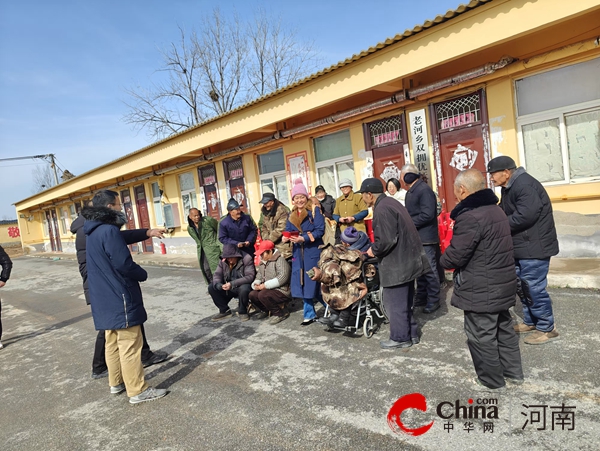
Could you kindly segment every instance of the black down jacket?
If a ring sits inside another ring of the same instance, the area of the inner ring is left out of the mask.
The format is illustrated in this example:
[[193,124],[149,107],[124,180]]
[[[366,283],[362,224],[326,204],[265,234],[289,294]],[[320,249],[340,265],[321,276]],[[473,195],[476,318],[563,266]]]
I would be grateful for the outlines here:
[[506,187],[502,188],[501,192],[502,196],[500,206],[508,217],[513,239],[515,259],[544,259],[558,254],[559,248],[553,215],[552,207],[549,197],[540,182],[525,172],[525,168],[519,167],[512,175]]
[[394,198],[381,194],[373,206],[373,220],[374,242],[371,247],[374,254],[378,259],[380,263],[379,267],[381,284],[384,287],[391,287],[409,282],[432,270],[426,256],[418,233],[405,207]]
[[437,199],[435,194],[431,188],[422,179],[418,179],[410,188],[406,194],[405,201],[405,205],[417,229],[423,245],[439,243],[439,239],[437,217]]
[[513,253],[513,247],[508,219],[502,210],[496,205],[498,198],[491,189],[484,189],[470,195],[457,205],[451,213],[451,218],[455,220],[453,236],[450,245],[440,259],[441,265],[447,269],[454,269],[454,288],[451,304],[459,309],[480,313],[494,313],[508,309],[515,304],[517,281]]

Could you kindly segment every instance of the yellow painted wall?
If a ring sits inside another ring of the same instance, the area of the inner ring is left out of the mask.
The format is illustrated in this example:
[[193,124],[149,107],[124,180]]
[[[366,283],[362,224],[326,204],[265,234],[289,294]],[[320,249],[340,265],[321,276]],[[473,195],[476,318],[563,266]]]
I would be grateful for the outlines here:
[[503,155],[510,156],[519,164],[520,161],[518,147],[516,125],[516,112],[514,102],[513,80],[510,78],[506,78],[492,82],[485,87],[487,97],[491,151],[491,158]]
[[[16,244],[21,242],[20,234],[20,230],[18,222],[10,224],[0,224],[0,244]],[[9,228],[14,235],[15,230],[19,232],[19,236],[13,237],[9,234]]]

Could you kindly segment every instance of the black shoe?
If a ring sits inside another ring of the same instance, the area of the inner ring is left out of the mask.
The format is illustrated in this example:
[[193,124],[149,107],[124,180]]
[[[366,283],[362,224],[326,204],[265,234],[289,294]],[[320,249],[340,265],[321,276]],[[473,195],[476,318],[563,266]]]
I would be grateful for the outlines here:
[[391,340],[381,341],[380,344],[381,348],[384,349],[405,348],[411,347],[414,343],[411,341],[399,342],[389,339]]
[[426,299],[419,299],[415,298],[413,302],[413,307],[423,307],[427,305],[427,303]]
[[299,325],[304,326],[306,326],[311,324],[315,322],[317,320],[315,319],[304,319],[302,323]]
[[350,322],[351,316],[350,308],[346,308],[348,309],[341,310],[339,314],[339,318],[335,321],[333,322],[333,326],[335,327],[344,328],[348,326]]
[[412,344],[415,345],[419,344],[420,342],[420,338],[418,337],[412,337],[411,340]]
[[231,316],[232,316],[232,310],[230,309],[223,313],[221,313],[221,312],[215,315],[211,318],[211,321],[215,322],[218,321],[223,320]]
[[92,379],[100,379],[106,377],[108,377],[108,370],[104,370],[103,372],[99,373],[92,372],[92,376],[91,374]]
[[440,308],[440,304],[438,301],[437,303],[428,305],[423,309],[423,313],[429,314],[434,312],[435,311]]
[[319,322],[326,325],[329,325],[338,320],[339,316],[337,313],[333,313],[328,317],[322,317],[317,320]]
[[158,351],[154,352],[150,358],[144,361],[142,361],[143,367],[146,367],[163,362],[164,361],[168,358],[168,354],[164,352]]

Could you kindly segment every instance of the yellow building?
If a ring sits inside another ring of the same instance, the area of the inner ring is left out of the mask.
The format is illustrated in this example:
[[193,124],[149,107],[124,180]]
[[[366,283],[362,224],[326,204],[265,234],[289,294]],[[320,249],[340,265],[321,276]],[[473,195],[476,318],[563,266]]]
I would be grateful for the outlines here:
[[[233,195],[257,220],[261,193],[268,189],[287,204],[292,181],[301,176],[311,192],[320,183],[334,196],[339,195],[338,180],[348,177],[357,184],[372,174],[385,180],[396,175],[404,162],[415,162],[439,196],[448,212],[456,204],[451,187],[458,171],[471,166],[483,170],[492,157],[508,154],[545,185],[557,214],[562,255],[600,256],[600,239],[592,234],[599,230],[600,194],[600,0],[475,0],[426,22],[301,81],[39,193],[16,204],[23,244],[37,250],[73,250],[73,239],[68,229],[80,205],[100,189],[112,189],[120,193],[131,227],[166,225],[174,230],[167,242],[169,252],[196,252],[186,232],[187,211],[192,205],[217,218],[224,214],[227,201]],[[158,248],[150,240],[131,249],[140,252],[154,252]],[[588,235],[583,241],[571,235]],[[578,241],[587,243],[580,250]]]
[[20,231],[18,226],[18,222],[15,218],[15,220],[0,220],[0,245],[4,247],[11,247],[16,245],[18,246],[21,242]]

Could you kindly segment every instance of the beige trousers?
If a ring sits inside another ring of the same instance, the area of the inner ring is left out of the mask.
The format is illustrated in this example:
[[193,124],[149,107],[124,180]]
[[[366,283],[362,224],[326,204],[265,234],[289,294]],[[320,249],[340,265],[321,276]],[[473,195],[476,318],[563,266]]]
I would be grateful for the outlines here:
[[105,356],[109,374],[109,382],[110,386],[117,386],[124,382],[126,387],[127,395],[130,397],[135,396],[146,390],[148,386],[145,381],[143,365],[141,361],[142,339],[141,326],[137,325],[126,329],[110,330],[105,331],[106,336]]

